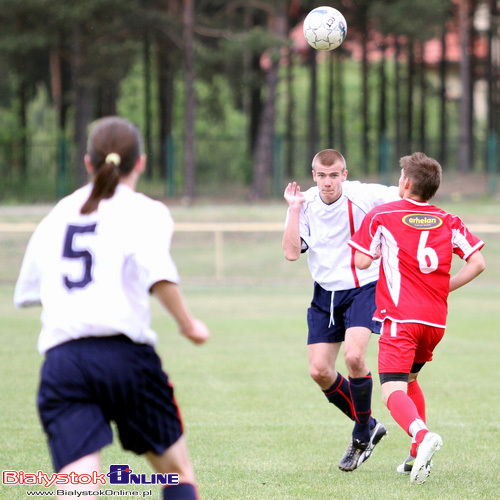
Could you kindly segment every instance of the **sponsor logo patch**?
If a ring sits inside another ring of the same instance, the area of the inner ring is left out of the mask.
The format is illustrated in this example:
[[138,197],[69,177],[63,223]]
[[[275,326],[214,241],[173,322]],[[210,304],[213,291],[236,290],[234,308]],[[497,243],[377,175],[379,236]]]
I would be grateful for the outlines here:
[[404,224],[414,228],[419,229],[425,230],[437,228],[443,224],[443,220],[439,217],[434,215],[424,214],[409,214],[404,216],[402,220]]

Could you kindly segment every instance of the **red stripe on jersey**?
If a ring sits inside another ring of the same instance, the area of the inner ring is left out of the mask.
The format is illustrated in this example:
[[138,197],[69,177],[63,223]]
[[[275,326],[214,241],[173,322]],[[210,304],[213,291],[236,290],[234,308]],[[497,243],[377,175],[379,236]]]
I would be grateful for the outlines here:
[[[351,247],[351,272],[352,270],[355,285],[356,289],[360,287],[359,281],[356,270],[355,263],[355,254],[356,250]],[[351,200],[348,200],[348,208],[350,228],[351,237],[354,235],[355,231],[353,212],[352,204]]]

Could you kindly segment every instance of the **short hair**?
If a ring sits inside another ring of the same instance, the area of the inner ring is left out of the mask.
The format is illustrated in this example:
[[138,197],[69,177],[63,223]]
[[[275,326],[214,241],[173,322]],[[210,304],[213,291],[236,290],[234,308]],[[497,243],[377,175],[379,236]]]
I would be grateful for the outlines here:
[[107,199],[113,196],[120,179],[131,172],[141,154],[142,148],[142,140],[139,132],[135,126],[126,119],[116,116],[108,116],[95,121],[91,129],[88,140],[87,149],[92,164],[95,170],[93,189],[88,199],[80,210],[81,214],[89,214],[97,210],[99,203],[102,199]]
[[415,195],[424,200],[430,200],[436,193],[440,185],[442,174],[442,169],[440,164],[434,159],[420,152],[416,152],[411,155],[405,156],[400,159],[400,165],[403,170],[403,177],[411,180],[411,194]]
[[340,161],[343,165],[343,170],[347,169],[346,168],[346,163],[345,159],[341,153],[333,149],[326,149],[317,153],[314,157],[312,161],[312,169],[314,169],[316,163],[320,163],[322,165],[326,166],[330,166]]

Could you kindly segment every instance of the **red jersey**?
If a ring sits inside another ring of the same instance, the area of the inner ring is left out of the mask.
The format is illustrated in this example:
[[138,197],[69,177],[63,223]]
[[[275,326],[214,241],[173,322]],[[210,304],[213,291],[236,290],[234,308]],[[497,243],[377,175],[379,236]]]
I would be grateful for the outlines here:
[[348,243],[351,247],[373,258],[379,245],[382,254],[379,280],[377,285],[376,298],[377,309],[374,314],[374,319],[381,321],[387,318],[395,322],[421,323],[444,328],[446,324],[447,310],[447,298],[449,293],[450,271],[453,253],[465,260],[484,246],[484,242],[469,232],[459,217],[448,213],[432,205],[408,199],[403,199],[376,207],[366,215],[361,226]]

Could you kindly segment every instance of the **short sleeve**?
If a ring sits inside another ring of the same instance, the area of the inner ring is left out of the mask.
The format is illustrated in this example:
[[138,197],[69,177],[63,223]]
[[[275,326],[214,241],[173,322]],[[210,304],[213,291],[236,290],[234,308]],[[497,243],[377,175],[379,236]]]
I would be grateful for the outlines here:
[[145,288],[149,290],[158,281],[167,281],[175,283],[179,283],[179,275],[175,264],[170,254],[171,244],[174,228],[174,222],[167,207],[159,202],[155,202],[147,218],[139,223],[138,236],[135,243],[135,259],[140,271],[141,279]]
[[463,222],[459,217],[455,216],[452,222],[452,233],[453,253],[466,260],[475,252],[479,250],[484,246],[484,242],[469,231]]
[[28,245],[25,252],[18,279],[16,285],[14,295],[14,305],[17,307],[27,307],[37,305],[41,305],[41,269],[38,263],[37,257],[43,250],[41,246],[44,239],[43,233],[46,222],[42,221],[30,238]]

